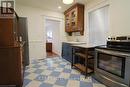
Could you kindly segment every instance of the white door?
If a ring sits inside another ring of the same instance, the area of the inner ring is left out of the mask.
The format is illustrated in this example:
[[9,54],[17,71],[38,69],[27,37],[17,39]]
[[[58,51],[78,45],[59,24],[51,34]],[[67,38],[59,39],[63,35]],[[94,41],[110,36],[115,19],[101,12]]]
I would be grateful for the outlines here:
[[107,40],[108,28],[108,10],[109,6],[105,6],[105,7],[100,8],[91,12],[89,12],[89,43],[92,44],[101,45],[105,45]]

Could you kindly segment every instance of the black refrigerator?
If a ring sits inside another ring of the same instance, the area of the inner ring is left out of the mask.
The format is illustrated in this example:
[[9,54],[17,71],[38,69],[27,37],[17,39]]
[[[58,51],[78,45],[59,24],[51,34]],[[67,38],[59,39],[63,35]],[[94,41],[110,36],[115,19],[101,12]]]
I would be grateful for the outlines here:
[[19,23],[19,29],[18,27],[19,31],[18,29],[19,33],[18,32],[19,36],[20,38],[21,36],[21,41],[24,42],[24,52],[23,50],[24,54],[23,52],[24,56],[23,59],[24,63],[24,67],[25,66],[29,65],[29,46],[28,35],[28,31],[27,18],[25,17],[19,17],[18,21]]

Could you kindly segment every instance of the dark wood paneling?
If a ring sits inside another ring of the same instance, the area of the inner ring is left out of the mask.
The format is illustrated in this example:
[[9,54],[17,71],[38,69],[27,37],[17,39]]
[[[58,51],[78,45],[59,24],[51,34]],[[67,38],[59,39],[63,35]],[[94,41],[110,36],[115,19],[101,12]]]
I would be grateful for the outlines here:
[[22,86],[23,78],[22,61],[22,54],[23,56],[22,52],[22,48],[20,47],[13,47],[9,48],[0,48],[0,70],[1,68],[0,75],[0,79],[1,77],[0,81],[0,85],[17,85],[21,86],[20,85]]
[[0,46],[11,46],[15,44],[15,34],[14,36],[15,32],[14,34],[14,28],[15,24],[14,23],[14,19],[0,19]]

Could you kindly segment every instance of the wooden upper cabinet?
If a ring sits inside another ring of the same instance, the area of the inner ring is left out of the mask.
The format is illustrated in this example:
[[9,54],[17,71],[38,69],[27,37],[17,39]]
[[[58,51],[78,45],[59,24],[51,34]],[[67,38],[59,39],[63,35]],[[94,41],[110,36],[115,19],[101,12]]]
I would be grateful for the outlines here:
[[84,31],[84,5],[80,4],[79,5],[78,3],[74,5],[64,12],[65,18],[65,31],[69,33],[76,32],[80,32],[81,35],[83,35]]
[[18,28],[17,23],[17,19],[15,18],[0,18],[0,47],[7,46],[15,46],[17,43],[17,26]]

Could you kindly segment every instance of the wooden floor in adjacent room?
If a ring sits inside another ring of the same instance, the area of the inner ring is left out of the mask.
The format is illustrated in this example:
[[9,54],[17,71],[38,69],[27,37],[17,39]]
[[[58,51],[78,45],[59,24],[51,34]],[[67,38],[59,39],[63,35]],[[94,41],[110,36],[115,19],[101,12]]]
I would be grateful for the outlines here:
[[60,56],[55,53],[51,52],[47,52],[47,58],[51,58],[58,57]]

